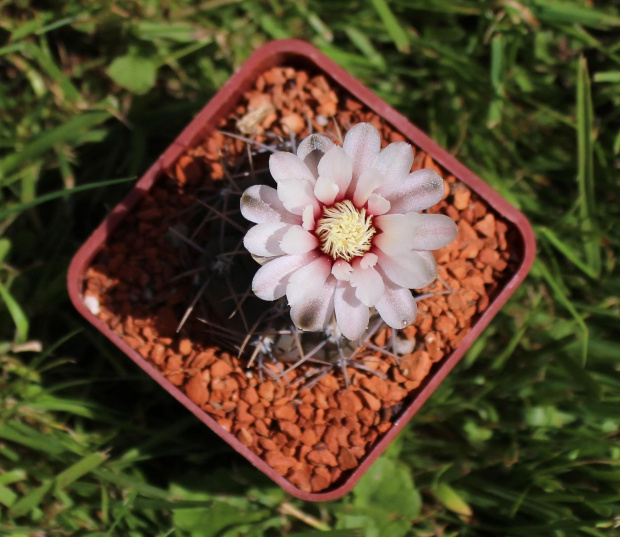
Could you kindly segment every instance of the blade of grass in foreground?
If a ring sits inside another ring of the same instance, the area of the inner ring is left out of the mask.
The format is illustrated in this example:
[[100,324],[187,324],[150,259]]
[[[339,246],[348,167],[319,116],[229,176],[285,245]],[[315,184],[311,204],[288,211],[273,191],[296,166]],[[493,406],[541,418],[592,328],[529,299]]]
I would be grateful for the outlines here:
[[363,528],[358,528],[356,529],[347,529],[324,531],[318,532],[314,531],[299,533],[291,534],[290,537],[315,537],[318,535],[325,537],[364,537]]
[[467,517],[472,517],[473,511],[469,505],[451,486],[446,483],[441,483],[431,490],[431,492],[439,502],[452,511],[460,515]]
[[605,72],[599,72],[594,75],[594,81],[597,83],[620,83],[620,71],[607,71]]
[[380,69],[385,69],[387,64],[383,56],[379,53],[365,33],[352,26],[346,26],[344,30],[348,37],[355,47],[363,53],[370,63]]
[[537,230],[540,236],[541,235],[554,247],[579,269],[591,278],[597,278],[598,274],[593,270],[591,266],[583,262],[576,254],[573,249],[561,240],[555,232],[548,228],[544,227],[539,227]]
[[561,359],[557,361],[565,370],[568,374],[578,384],[592,397],[597,400],[601,400],[603,395],[603,388],[602,384],[598,382],[582,367],[581,367],[571,355],[567,353],[562,355]]
[[402,27],[385,0],[370,0],[373,6],[381,19],[394,43],[398,50],[402,53],[408,53],[410,50],[410,46],[408,36],[406,30]]
[[552,290],[556,300],[568,310],[576,321],[582,332],[581,343],[582,366],[584,366],[587,360],[589,332],[586,324],[562,289],[560,285],[556,282],[546,266],[540,261],[536,259],[534,266],[536,270],[543,278]]
[[29,322],[21,307],[5,286],[0,283],[0,297],[6,306],[16,326],[16,335],[15,337],[16,343],[23,343],[27,340],[29,328]]
[[522,324],[514,333],[509,341],[505,346],[503,350],[495,359],[490,367],[491,370],[498,371],[502,369],[507,361],[512,355],[527,332],[531,322],[532,322],[534,317],[538,312],[538,308],[532,307],[528,315]]
[[57,491],[61,490],[81,477],[89,473],[103,463],[110,456],[106,453],[96,452],[88,455],[56,476],[55,481],[55,490]]
[[45,131],[35,139],[24,146],[20,150],[9,155],[0,160],[0,180],[8,176],[8,174],[16,169],[23,164],[31,161],[40,154],[54,146],[60,143],[78,139],[87,131],[110,118],[109,112],[96,111],[98,112],[88,112],[73,118],[63,124],[48,131]]
[[34,489],[22,497],[13,505],[9,511],[10,516],[17,518],[26,514],[39,505],[40,505],[44,498],[52,489],[54,481],[51,479],[45,479],[40,486]]
[[0,220],[5,218],[11,214],[21,212],[34,206],[63,197],[83,191],[110,186],[135,180],[135,177],[131,177],[86,184],[70,189],[66,189],[50,193],[39,197],[33,200],[12,205],[0,212]]
[[48,76],[52,83],[56,85],[57,89],[61,92],[63,99],[67,100],[72,103],[78,103],[81,99],[81,94],[73,84],[70,79],[58,66],[51,57],[50,53],[37,46],[32,43],[25,43],[25,47],[24,52],[35,61],[38,65]]
[[577,84],[577,130],[578,152],[578,169],[579,203],[586,259],[596,278],[601,272],[601,260],[600,249],[595,234],[596,228],[594,216],[596,212],[594,189],[593,150],[593,108],[592,104],[590,82],[587,65],[585,58],[581,57],[578,63]]
[[569,2],[551,2],[544,0],[534,0],[532,8],[537,18],[550,23],[558,23],[579,24],[587,27],[600,28],[608,28],[620,26],[620,17],[589,6],[583,6]]

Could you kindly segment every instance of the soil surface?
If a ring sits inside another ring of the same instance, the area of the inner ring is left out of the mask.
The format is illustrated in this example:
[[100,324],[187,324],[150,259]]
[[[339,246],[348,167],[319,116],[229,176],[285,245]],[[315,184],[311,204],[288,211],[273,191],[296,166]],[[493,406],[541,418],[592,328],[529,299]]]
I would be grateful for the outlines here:
[[[302,491],[322,492],[337,485],[355,468],[415,396],[420,386],[432,377],[435,365],[455,349],[519,264],[520,247],[510,246],[513,230],[464,184],[438,167],[429,155],[417,150],[412,169],[433,168],[445,178],[444,200],[429,211],[447,214],[457,222],[460,234],[452,244],[436,252],[440,279],[415,294],[433,294],[419,301],[417,321],[398,335],[399,346],[408,350],[399,360],[385,350],[393,340],[390,328],[379,328],[366,348],[346,370],[348,388],[342,369],[309,362],[283,374],[291,364],[265,361],[246,369],[247,357],[237,358],[233,325],[201,322],[210,317],[216,291],[204,285],[211,271],[224,273],[228,265],[203,245],[213,233],[215,219],[204,215],[213,214],[237,227],[238,198],[231,187],[247,179],[249,168],[265,170],[266,157],[257,152],[250,162],[246,143],[217,131],[184,154],[113,233],[84,276],[84,296],[93,312],[145,359],[156,366],[198,406]],[[221,123],[221,129],[268,144],[278,140],[302,139],[310,132],[326,132],[338,139],[356,122],[367,121],[379,129],[385,144],[405,138],[324,77],[291,68],[273,68],[258,78],[254,88],[247,92],[230,117]],[[177,329],[189,305],[203,291],[179,333]],[[239,304],[244,288],[228,300],[229,313]],[[236,264],[238,245],[226,246],[232,253],[227,259]],[[255,272],[259,266],[248,257],[243,264]]]

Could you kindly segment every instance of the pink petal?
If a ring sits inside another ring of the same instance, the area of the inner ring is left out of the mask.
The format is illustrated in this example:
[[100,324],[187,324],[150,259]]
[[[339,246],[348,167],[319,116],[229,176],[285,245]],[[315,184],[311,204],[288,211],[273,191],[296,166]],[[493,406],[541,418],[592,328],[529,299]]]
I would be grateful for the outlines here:
[[316,179],[305,163],[296,155],[292,153],[279,151],[272,154],[269,160],[269,166],[270,172],[277,184],[281,182],[280,181],[293,178],[306,181],[313,187]]
[[306,230],[310,231],[314,230],[315,226],[314,205],[308,205],[303,209],[302,216],[302,225]]
[[254,185],[245,190],[242,196],[240,205],[242,215],[248,220],[255,223],[278,222],[286,222],[294,224],[300,223],[300,218],[286,210],[286,209],[278,197],[277,191],[273,188],[265,185]]
[[337,197],[339,192],[339,187],[332,178],[325,175],[319,175],[314,188],[314,194],[317,199],[324,204],[329,206],[333,204]]
[[334,307],[337,325],[342,335],[351,340],[356,340],[360,338],[368,327],[369,317],[369,308],[363,304],[356,298],[354,289],[350,287],[347,283],[339,282],[336,287],[334,299]]
[[334,146],[327,152],[318,164],[318,169],[319,179],[324,178],[323,181],[328,184],[332,184],[336,185],[338,192],[335,201],[342,201],[352,178],[353,162],[350,156],[340,146]]
[[334,293],[336,286],[336,279],[330,275],[320,288],[297,303],[291,306],[291,317],[296,326],[301,329],[307,331],[319,331],[325,329],[332,315],[334,308]]
[[385,233],[397,233],[403,230],[403,229],[408,233],[417,227],[418,224],[421,217],[421,214],[417,212],[410,212],[406,214],[392,214],[394,213],[376,216],[373,220],[373,224],[377,228]]
[[381,174],[373,168],[370,168],[363,171],[359,177],[353,197],[353,202],[356,207],[360,208],[364,206],[373,192],[383,183],[383,178]]
[[381,142],[379,133],[375,127],[368,123],[358,123],[351,128],[345,137],[343,148],[348,154],[352,158],[353,166],[352,180],[347,191],[347,197],[352,197],[357,185],[357,181],[364,170],[371,168],[380,151],[381,146]]
[[318,244],[318,238],[312,233],[310,233],[301,226],[290,226],[283,235],[279,246],[284,253],[294,255],[298,255],[303,254],[317,248]]
[[280,242],[285,235],[292,227],[297,227],[287,223],[277,222],[269,222],[256,225],[249,229],[243,240],[245,248],[253,255],[264,257],[271,257],[281,255],[285,253],[280,246]]
[[281,180],[278,184],[277,193],[279,198],[286,209],[290,212],[296,215],[302,215],[306,206],[312,205],[315,217],[320,210],[318,203],[313,193],[313,187],[307,182],[303,180],[295,178]]
[[298,269],[289,279],[286,289],[286,294],[289,305],[293,306],[301,301],[307,300],[306,298],[316,294],[330,275],[332,265],[331,260],[321,255],[306,265]]
[[263,265],[256,273],[252,282],[252,289],[258,298],[270,301],[275,300],[284,296],[289,279],[293,272],[317,258],[318,253],[314,251],[298,256],[290,256],[286,255],[272,259]]
[[405,142],[396,142],[390,144],[381,150],[372,167],[376,169],[384,176],[384,185],[389,185],[393,183],[400,183],[410,173],[414,158],[414,154],[411,145]]
[[442,248],[446,246],[456,239],[458,232],[458,228],[455,222],[448,216],[441,214],[421,214],[420,224],[410,238],[408,242],[412,249],[419,250],[434,250]]
[[396,255],[407,252],[413,249],[409,243],[410,239],[414,235],[421,224],[422,215],[416,212],[404,214],[387,214],[378,216],[373,219],[373,225],[383,233],[377,234],[374,238],[374,245],[383,251],[387,255]]
[[446,215],[434,214],[422,214],[415,212],[405,214],[391,214],[379,216],[374,219],[375,226],[383,232],[375,236],[374,244],[385,253],[394,256],[410,250],[436,250],[449,244],[457,237],[458,229],[454,221]]
[[368,200],[368,214],[373,216],[385,214],[389,211],[391,207],[391,203],[382,197],[375,193],[372,193]]
[[353,262],[353,271],[349,282],[351,286],[355,288],[355,296],[365,305],[369,307],[373,307],[383,294],[384,286],[383,277],[372,267],[362,269],[359,261]]
[[318,177],[318,165],[323,156],[335,145],[333,141],[325,135],[319,134],[311,134],[304,139],[299,145],[297,149],[297,155],[308,167],[315,177]]
[[436,263],[431,262],[428,256],[429,252],[424,252],[412,251],[403,253],[393,257],[387,255],[380,250],[377,250],[379,259],[378,264],[388,278],[396,285],[410,289],[419,289],[433,282],[437,276],[437,270]]
[[392,203],[391,210],[392,213],[407,213],[413,211],[419,211],[427,209],[437,203],[442,199],[444,190],[443,180],[439,174],[433,170],[429,169],[422,169],[411,173],[401,182],[397,182],[386,185],[378,189],[378,193]]
[[396,329],[402,329],[414,322],[417,314],[417,303],[410,290],[396,285],[386,278],[385,285],[384,294],[374,307],[387,325]]
[[375,254],[371,252],[367,252],[362,258],[360,262],[360,266],[363,270],[364,269],[375,266],[378,260],[378,256]]
[[349,281],[353,269],[350,264],[342,259],[339,259],[333,264],[331,272],[337,280],[344,281]]
[[429,274],[433,274],[433,282],[437,277],[437,262],[432,252],[423,250],[417,250],[415,251],[418,255],[425,263]]

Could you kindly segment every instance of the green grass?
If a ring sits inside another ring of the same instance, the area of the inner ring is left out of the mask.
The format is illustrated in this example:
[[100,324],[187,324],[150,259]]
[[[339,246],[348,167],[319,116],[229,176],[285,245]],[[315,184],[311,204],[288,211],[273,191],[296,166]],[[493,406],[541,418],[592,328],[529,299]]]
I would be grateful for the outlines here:
[[[614,534],[620,523],[620,338],[620,273],[616,267],[620,222],[620,10],[615,2],[576,0],[402,0],[286,2],[249,0],[80,2],[73,0],[40,3],[4,0],[0,10],[0,535],[215,537],[323,534],[327,536],[594,536]],[[350,495],[328,504],[308,504],[287,496],[193,418],[77,315],[65,294],[65,275],[71,255],[132,185],[126,180],[140,175],[251,52],[267,40],[295,36],[311,41],[447,148],[526,214],[536,228],[540,254],[531,275],[409,426]]]

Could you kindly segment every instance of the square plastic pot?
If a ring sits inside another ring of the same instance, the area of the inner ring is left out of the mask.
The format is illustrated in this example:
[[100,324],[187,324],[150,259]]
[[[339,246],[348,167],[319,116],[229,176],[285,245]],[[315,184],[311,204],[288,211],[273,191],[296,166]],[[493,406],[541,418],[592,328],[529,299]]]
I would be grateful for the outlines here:
[[[301,499],[313,501],[333,500],[348,492],[409,421],[452,369],[524,279],[531,267],[535,257],[535,241],[533,231],[525,216],[511,205],[477,176],[362,84],[311,45],[297,40],[281,40],[266,44],[251,56],[241,69],[235,74],[173,142],[170,146],[140,179],[131,191],[94,232],[73,258],[68,273],[68,291],[73,304],[84,317],[184,406],[238,452],[288,492]],[[280,475],[263,460],[241,443],[175,386],[157,369],[126,343],[103,322],[90,312],[83,302],[83,283],[85,272],[108,238],[127,215],[181,155],[215,129],[221,119],[232,113],[244,92],[251,88],[259,75],[268,69],[277,66],[290,66],[309,69],[325,76],[336,86],[340,86],[397,130],[413,144],[431,156],[435,162],[476,192],[495,212],[512,225],[515,238],[511,244],[521,262],[514,274],[492,301],[456,349],[435,366],[415,397],[404,409],[389,431],[378,440],[358,466],[338,486],[324,492],[314,493],[304,492]]]

